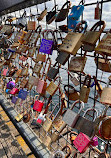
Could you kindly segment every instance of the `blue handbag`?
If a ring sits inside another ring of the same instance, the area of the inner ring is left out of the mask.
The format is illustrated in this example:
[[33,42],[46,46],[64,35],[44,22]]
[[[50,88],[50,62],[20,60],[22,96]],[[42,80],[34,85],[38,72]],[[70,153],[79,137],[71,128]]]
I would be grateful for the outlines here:
[[18,94],[18,98],[22,98],[20,99],[25,100],[28,94],[27,90],[21,89],[20,90]]

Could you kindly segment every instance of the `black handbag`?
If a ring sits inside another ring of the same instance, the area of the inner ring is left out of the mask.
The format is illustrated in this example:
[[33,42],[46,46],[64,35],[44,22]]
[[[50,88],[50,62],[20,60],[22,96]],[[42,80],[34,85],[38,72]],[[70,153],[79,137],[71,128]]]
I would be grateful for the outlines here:
[[55,19],[56,15],[56,6],[58,5],[55,5],[51,11],[47,13],[46,17],[46,21],[48,25],[49,24]]

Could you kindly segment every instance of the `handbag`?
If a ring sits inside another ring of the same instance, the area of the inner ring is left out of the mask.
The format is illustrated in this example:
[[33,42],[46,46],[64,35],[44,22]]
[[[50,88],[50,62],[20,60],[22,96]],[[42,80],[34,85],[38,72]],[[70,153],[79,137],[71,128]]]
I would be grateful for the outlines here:
[[38,21],[41,21],[47,13],[47,8],[45,8],[37,18]]
[[20,99],[25,100],[28,94],[28,91],[24,89],[20,89],[19,93],[18,94],[18,98],[22,98]]
[[50,12],[47,12],[46,19],[47,24],[49,24],[55,19],[56,15],[56,6],[58,5],[55,5]]
[[[75,101],[79,99],[80,95],[79,91],[78,93],[76,89],[75,91],[75,88],[73,86],[69,85],[64,85],[64,88],[66,96],[70,99],[68,100],[72,100]],[[66,89],[66,87],[69,88],[69,92],[68,89]]]
[[[82,40],[83,46],[83,50],[85,51],[89,51],[90,52],[94,51],[94,49],[96,45],[96,43],[99,38],[105,27],[106,26],[104,21],[100,21],[96,23],[95,23],[91,29],[89,30],[91,31],[86,32]],[[96,31],[98,27],[99,27],[102,26],[100,30],[98,31]]]
[[83,72],[84,70],[85,65],[87,60],[87,57],[83,56],[84,57],[78,56],[74,57],[72,57],[70,61],[68,70],[74,72]]
[[[39,100],[39,98],[40,96],[36,95],[34,99],[35,101],[34,101],[34,105],[33,108],[35,111],[40,112],[41,112],[44,104],[44,98],[43,101]],[[38,98],[36,99],[36,97]],[[37,96],[38,96],[38,97]]]
[[[55,19],[55,22],[60,22],[66,19],[67,15],[68,15],[69,9],[71,4],[70,1],[67,1],[62,7],[61,9],[57,15]],[[65,10],[65,5],[67,8]]]

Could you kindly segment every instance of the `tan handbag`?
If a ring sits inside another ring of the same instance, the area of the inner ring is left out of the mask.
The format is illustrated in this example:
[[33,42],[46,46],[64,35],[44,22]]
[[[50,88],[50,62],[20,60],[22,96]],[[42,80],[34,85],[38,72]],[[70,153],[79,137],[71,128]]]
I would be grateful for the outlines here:
[[102,39],[99,43],[95,49],[96,53],[100,54],[104,56],[104,55],[111,56],[111,33],[108,33],[104,35]]
[[65,38],[63,42],[64,43],[60,45],[59,50],[64,52],[68,52],[67,53],[75,55],[81,46],[81,41],[83,37],[83,34],[81,33],[69,32]]
[[[107,59],[104,58],[100,59],[102,58],[97,59],[96,57],[95,60],[96,66],[98,62],[98,69],[99,69],[105,72],[111,72],[111,65],[110,61],[106,58]],[[98,60],[98,61],[97,62],[97,60]]]
[[36,21],[28,21],[27,29],[30,30],[36,30],[37,26],[37,25]]
[[89,75],[88,74],[85,78],[83,85],[81,88],[80,93],[80,98],[79,99],[85,103],[89,102],[88,101],[90,90],[91,76]]
[[69,71],[76,72],[83,72],[87,59],[87,58],[83,56],[84,57],[78,56],[76,57],[72,57],[70,61],[69,67]]
[[38,21],[41,21],[47,13],[47,8],[45,8],[37,18]]
[[109,105],[111,106],[111,88],[109,86],[110,80],[107,85],[107,87],[103,88],[102,95],[101,93],[100,103],[104,104]]
[[[91,29],[89,30],[91,31],[86,32],[86,33],[83,38],[82,40],[83,46],[83,50],[85,51],[89,51],[90,52],[94,51],[94,49],[96,45],[96,43],[99,38],[105,27],[106,26],[104,21],[100,21],[96,23],[95,23]],[[98,27],[99,28],[101,26],[102,24],[102,28],[98,31],[96,31]]]

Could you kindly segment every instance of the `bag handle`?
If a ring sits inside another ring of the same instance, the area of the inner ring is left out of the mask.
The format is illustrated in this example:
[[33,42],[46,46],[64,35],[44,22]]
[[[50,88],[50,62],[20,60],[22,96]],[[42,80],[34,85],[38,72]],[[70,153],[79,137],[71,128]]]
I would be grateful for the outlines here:
[[90,111],[95,111],[96,115],[94,117],[93,122],[94,122],[98,115],[98,111],[94,108],[89,108],[84,112],[83,116],[84,118],[86,114]]
[[72,2],[68,1],[62,6],[61,10],[63,10],[66,5],[67,7],[68,11],[71,5],[71,3]]
[[88,74],[85,78],[84,83],[83,81],[83,85],[85,85],[87,80],[89,79],[87,87],[88,89],[90,87],[91,79],[91,75]]
[[102,24],[102,28],[99,30],[100,34],[102,33],[106,25],[105,21],[98,21],[98,22],[94,24],[92,28],[91,27],[90,31],[96,31],[98,27],[100,27]]
[[68,152],[66,156],[65,154],[65,158],[68,158],[71,154],[72,150],[70,146],[68,145],[67,145],[63,147],[62,150],[63,152],[65,149],[69,149],[69,154]]

